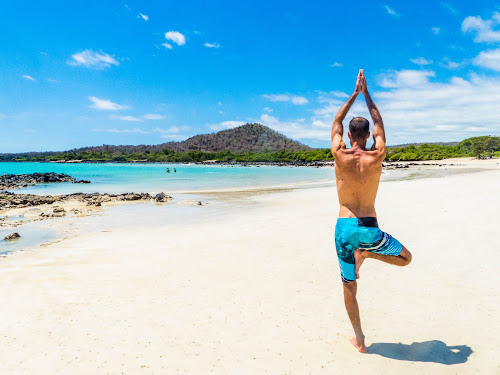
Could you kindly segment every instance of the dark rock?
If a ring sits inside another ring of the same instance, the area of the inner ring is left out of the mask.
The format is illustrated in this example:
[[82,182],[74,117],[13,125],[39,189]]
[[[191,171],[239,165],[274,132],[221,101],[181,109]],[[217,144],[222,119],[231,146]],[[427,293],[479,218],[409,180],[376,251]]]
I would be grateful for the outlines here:
[[5,241],[9,241],[16,240],[21,237],[19,234],[20,233],[15,232],[13,233],[12,233],[8,235],[4,238]]
[[72,183],[76,183],[87,184],[92,183],[88,180],[74,180],[76,181],[72,181]]
[[171,196],[164,194],[166,193],[161,192],[155,196],[155,201],[159,203],[166,203],[170,202],[173,198]]
[[197,203],[198,206],[202,206],[202,202],[200,201],[198,202]]
[[[5,191],[0,191],[0,210],[15,208],[29,207],[47,204],[52,204],[56,202],[61,203],[68,201],[78,201],[89,206],[101,206],[102,202],[131,201],[149,201],[154,199],[159,202],[170,202],[173,198],[161,192],[158,200],[153,196],[147,193],[104,194],[96,193],[89,194],[79,193],[75,193],[63,195],[47,196],[41,196],[30,194],[16,194]],[[52,210],[50,214],[45,216],[55,217],[62,216],[65,212],[62,207],[57,206]],[[42,211],[37,208],[35,209],[26,211],[27,215],[33,218],[43,215]]]
[[59,174],[52,172],[48,173],[43,173],[23,174],[13,175],[15,174],[4,175],[0,176],[0,190],[15,189],[32,185],[39,183],[67,182],[72,182],[77,181],[72,177],[65,174]]
[[141,194],[134,193],[131,193],[123,195],[123,200],[130,201],[140,200],[142,198]]

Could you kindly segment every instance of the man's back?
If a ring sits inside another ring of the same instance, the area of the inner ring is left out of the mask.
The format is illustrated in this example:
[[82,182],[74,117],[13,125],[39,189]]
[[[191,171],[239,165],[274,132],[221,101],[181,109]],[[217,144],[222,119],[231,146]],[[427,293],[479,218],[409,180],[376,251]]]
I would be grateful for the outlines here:
[[339,217],[349,218],[350,217],[376,217],[375,203],[382,167],[382,162],[385,154],[377,150],[370,151],[364,150],[359,147],[355,147],[350,149],[342,148],[335,153],[335,166],[336,182],[339,201],[340,206]]

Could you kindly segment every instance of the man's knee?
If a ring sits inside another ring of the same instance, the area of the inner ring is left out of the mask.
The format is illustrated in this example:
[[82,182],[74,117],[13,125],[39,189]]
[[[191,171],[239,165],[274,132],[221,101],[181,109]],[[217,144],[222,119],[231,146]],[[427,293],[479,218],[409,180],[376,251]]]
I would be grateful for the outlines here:
[[343,287],[345,297],[346,296],[355,296],[357,291],[357,284],[355,279],[354,281],[348,282],[343,282]]
[[405,266],[411,263],[412,259],[412,254],[403,246],[402,245],[402,250],[400,254],[398,255],[401,257],[405,260],[405,263],[402,265]]

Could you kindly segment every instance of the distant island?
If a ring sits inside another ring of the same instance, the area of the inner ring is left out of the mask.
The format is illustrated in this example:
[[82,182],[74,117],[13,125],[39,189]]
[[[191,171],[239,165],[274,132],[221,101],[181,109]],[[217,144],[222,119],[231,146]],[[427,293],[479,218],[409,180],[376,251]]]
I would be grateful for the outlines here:
[[[229,163],[290,163],[294,164],[333,161],[331,149],[315,149],[293,140],[261,124],[252,123],[210,134],[197,135],[180,142],[171,142],[155,145],[124,145],[118,146],[106,145],[82,148],[59,152],[35,152],[0,154],[0,161],[7,162],[129,162],[210,163],[220,162]],[[500,156],[500,137],[488,136],[480,136],[466,139],[457,143],[422,143],[388,147],[385,161],[408,161],[431,160],[470,156],[479,158]]]

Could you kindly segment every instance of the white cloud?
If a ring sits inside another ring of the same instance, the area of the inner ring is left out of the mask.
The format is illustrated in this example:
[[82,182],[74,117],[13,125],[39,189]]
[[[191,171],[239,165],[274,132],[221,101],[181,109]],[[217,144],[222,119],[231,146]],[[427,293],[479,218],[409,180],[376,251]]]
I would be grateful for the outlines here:
[[[455,76],[448,81],[439,83],[429,81],[436,74],[432,71],[425,72],[404,70],[390,73],[382,78],[391,84],[383,91],[373,91],[372,95],[380,110],[386,126],[389,144],[413,142],[460,140],[472,136],[491,134],[500,134],[500,105],[500,91],[496,88],[500,87],[500,78],[473,75],[467,79]],[[332,93],[319,93],[318,101],[321,105],[315,109],[312,116],[304,122],[297,120],[282,121],[275,117],[263,114],[259,121],[295,139],[315,139],[328,141],[333,118],[345,100]],[[356,100],[345,120],[357,116],[366,117],[372,122],[363,100]]]
[[434,77],[435,73],[431,71],[402,70],[399,71],[381,75],[380,86],[385,88],[404,87],[418,87],[422,85],[427,84],[429,77]]
[[103,69],[111,66],[112,65],[119,65],[119,62],[113,57],[106,53],[102,52],[96,52],[92,50],[88,49],[83,51],[76,53],[72,55],[72,60],[68,61],[68,65],[79,66],[84,66],[88,68]]
[[[185,36],[181,33],[177,31],[170,31],[165,33],[165,38],[166,40],[176,44],[179,46],[181,46],[185,44],[186,42]],[[170,44],[170,48],[171,50],[171,46]]]
[[[127,115],[125,116],[117,116],[117,118],[124,121],[140,122],[144,121],[140,118],[132,116],[128,115]],[[114,119],[114,116],[113,117]]]
[[[390,73],[380,77],[386,90],[382,91],[372,90],[372,95],[380,110],[386,127],[389,144],[397,144],[410,142],[443,141],[458,140],[483,134],[500,134],[500,105],[500,92],[497,88],[500,84],[500,78],[472,75],[468,79],[453,77],[447,82],[431,82],[431,78],[435,77],[435,73],[431,71],[403,70]],[[333,91],[329,93],[319,92],[318,99],[319,106],[314,109],[311,116],[306,119],[282,119],[264,112],[260,117],[246,122],[259,122],[294,139],[301,140],[320,140],[324,146],[328,147],[333,118],[346,99],[343,92]],[[350,118],[358,116],[366,117],[372,122],[363,99],[355,101],[346,119],[345,126]],[[243,121],[228,121],[210,126],[213,131],[244,125]]]
[[496,49],[479,52],[481,53],[473,59],[473,64],[477,66],[485,67],[496,71],[500,71],[500,48]]
[[272,111],[274,110],[269,107],[264,107],[263,111],[264,109],[264,111],[269,113],[274,112]]
[[331,63],[331,67],[343,67],[343,64],[342,64],[338,62],[334,62],[332,65]]
[[411,62],[418,65],[429,65],[433,63],[433,61],[432,60],[428,60],[422,57],[417,57],[419,58],[411,59],[410,60]]
[[329,140],[331,125],[327,127],[321,126],[317,126],[313,124],[309,124],[302,119],[282,121],[275,117],[268,114],[262,114],[258,122],[259,122],[266,126],[287,136],[297,140],[309,139]]
[[[186,133],[189,129],[189,127],[181,126],[182,127],[174,126],[169,127],[171,128],[165,129],[157,128],[153,129],[153,132],[157,132],[161,133],[161,138],[166,139],[172,141],[180,141],[184,140],[188,138],[188,136]],[[182,130],[185,133],[181,133]]]
[[37,80],[31,76],[27,75],[26,75],[21,76],[27,80],[34,81]]
[[173,140],[183,140],[187,138],[187,136],[183,134],[180,134],[181,129],[185,131],[189,129],[188,127],[182,127],[172,126],[168,129],[158,128],[146,129],[134,128],[130,128],[120,129],[116,128],[100,129],[94,129],[91,131],[98,132],[103,132],[119,134],[160,134],[161,138]]
[[117,104],[105,99],[100,99],[96,97],[92,96],[87,97],[93,104],[88,107],[97,109],[102,110],[119,110],[128,108],[128,106]]
[[248,122],[242,121],[225,121],[217,124],[213,124],[209,125],[209,127],[211,130],[218,131],[226,129],[234,128],[245,124]]
[[500,13],[495,12],[490,20],[484,20],[478,16],[472,16],[466,17],[462,23],[462,32],[475,32],[476,34],[474,41],[478,43],[481,42],[500,42],[500,30],[494,30],[494,27],[498,27],[500,23]]
[[142,134],[146,134],[151,133],[138,128],[128,129],[119,129],[113,128],[111,129],[94,129],[94,131],[102,132],[115,133],[125,133]]
[[149,17],[148,16],[141,13],[139,13],[137,17],[140,19],[141,17],[144,21],[148,21]]
[[460,12],[457,8],[450,4],[445,2],[441,2],[440,5],[450,13],[456,16],[458,16]]
[[179,127],[175,126],[171,126],[170,128],[166,129],[167,130],[161,128],[157,128],[153,129],[154,132],[169,133],[179,133],[181,129]]
[[309,101],[305,97],[299,96],[294,96],[290,98],[292,99],[291,100],[292,104],[297,105],[304,105],[308,103]]
[[441,30],[440,27],[432,27],[431,30],[432,31],[434,35],[439,35]]
[[285,102],[290,101],[290,96],[285,94],[264,94],[263,97],[273,102]]
[[160,120],[165,119],[165,116],[158,114],[147,114],[143,115],[143,118],[147,120]]
[[384,7],[389,15],[393,16],[398,17],[401,15],[398,13],[392,8],[387,5],[384,5]]
[[290,102],[295,105],[303,105],[308,103],[309,101],[305,97],[293,95],[285,94],[264,94],[263,97],[271,101],[272,102]]
[[208,43],[208,42],[204,44],[205,47],[212,48],[219,48],[222,46],[218,43]]
[[[500,78],[481,77],[473,75],[467,80],[460,77],[454,77],[447,83],[435,83],[428,81],[434,74],[421,75],[417,86],[408,85],[405,79],[398,79],[397,75],[409,73],[405,71],[395,73],[395,85],[387,91],[375,93],[375,100],[380,110],[388,130],[388,134],[393,144],[407,140],[413,141],[423,141],[459,139],[472,136],[472,132],[487,132],[500,133],[500,125],[497,120],[500,116],[500,92],[496,89],[500,84]],[[447,130],[447,133],[438,134],[434,132]]]
[[458,68],[463,64],[455,62],[451,61],[447,61],[446,63],[440,65],[448,69],[456,69]]
[[332,91],[331,94],[337,97],[342,98],[347,98],[350,96],[344,92],[340,91]]
[[167,43],[164,43],[162,44],[165,48],[170,49],[174,48],[173,47],[171,44]]
[[141,116],[135,116],[127,115],[121,116],[111,115],[110,118],[116,120],[130,121],[137,122],[142,122],[145,120],[160,120],[165,119],[165,116],[158,114],[145,114]]

